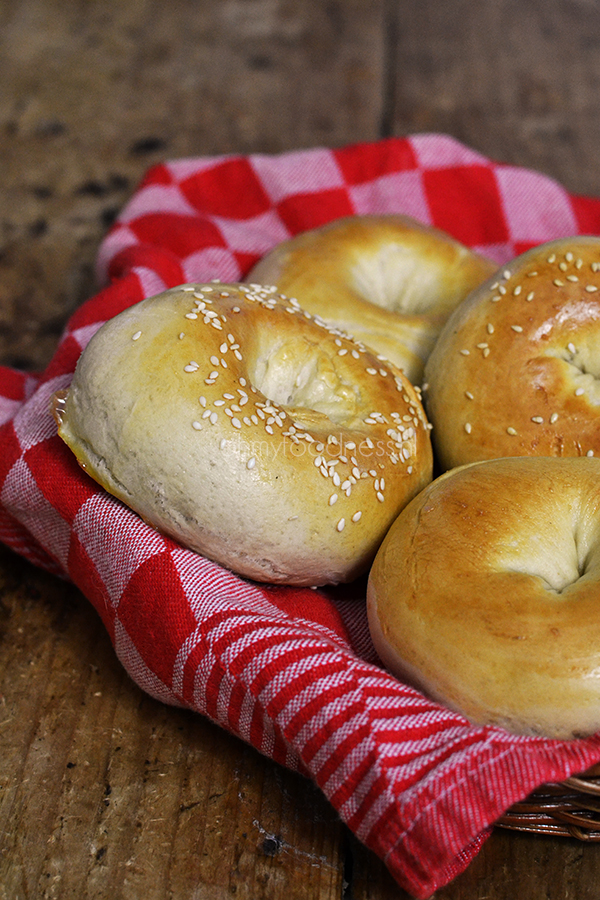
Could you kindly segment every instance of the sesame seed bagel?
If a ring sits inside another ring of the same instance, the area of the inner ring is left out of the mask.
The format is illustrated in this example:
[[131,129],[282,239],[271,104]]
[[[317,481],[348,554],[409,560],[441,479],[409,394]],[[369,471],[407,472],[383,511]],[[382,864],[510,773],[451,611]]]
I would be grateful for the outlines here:
[[525,252],[473,292],[448,320],[426,365],[424,398],[433,429],[435,451],[442,469],[494,457],[538,455],[543,456],[586,456],[600,453],[600,237],[587,236],[556,240]]
[[418,394],[400,372],[351,339],[304,312],[296,302],[256,285],[210,283],[180,286],[135,305],[102,326],[82,354],[66,396],[58,395],[53,403],[60,433],[87,473],[159,531],[244,576],[264,582],[312,585],[349,581],[367,569],[387,529],[402,507],[432,478],[432,454],[429,429]]
[[368,612],[371,634],[381,659],[398,676],[479,725],[498,725],[514,733],[568,739],[600,731],[600,628],[597,609],[600,599],[600,459],[523,457],[491,460],[455,469],[438,478],[402,511],[383,542],[368,577]]
[[305,309],[344,330],[400,367],[413,384],[420,384],[424,363],[443,324],[457,304],[496,269],[496,265],[439,230],[402,215],[359,215],[339,219],[322,227],[305,232],[277,246],[256,265],[250,274],[250,280],[275,285],[284,294],[296,297]]

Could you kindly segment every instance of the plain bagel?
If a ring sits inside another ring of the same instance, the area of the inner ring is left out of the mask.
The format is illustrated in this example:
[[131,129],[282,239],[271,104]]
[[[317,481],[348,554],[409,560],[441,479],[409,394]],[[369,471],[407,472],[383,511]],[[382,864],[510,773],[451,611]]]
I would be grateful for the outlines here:
[[259,262],[250,273],[249,280],[276,285],[278,290],[297,299],[305,309],[344,330],[400,367],[413,384],[420,384],[424,363],[444,322],[460,301],[497,269],[497,265],[471,250],[442,231],[401,215],[358,215],[338,219],[324,226],[304,232],[278,245]]
[[456,469],[435,480],[399,515],[379,550],[369,576],[368,595],[369,622],[376,650],[394,673],[479,725],[499,725],[515,733],[566,739],[592,734],[600,729],[600,459],[522,457],[488,461]]
[[383,364],[368,350],[307,314],[297,303],[258,285],[209,283],[180,286],[131,307],[102,326],[81,355],[70,389],[55,397],[54,408],[60,434],[87,472],[150,524],[194,550],[249,578],[270,582],[313,585],[351,580],[366,570],[397,512],[433,477],[429,427],[417,392],[395,366]]
[[518,257],[471,294],[447,322],[426,365],[424,396],[433,431],[436,455],[443,470],[478,460],[507,456],[577,456],[600,454],[600,237],[570,237],[541,245]]

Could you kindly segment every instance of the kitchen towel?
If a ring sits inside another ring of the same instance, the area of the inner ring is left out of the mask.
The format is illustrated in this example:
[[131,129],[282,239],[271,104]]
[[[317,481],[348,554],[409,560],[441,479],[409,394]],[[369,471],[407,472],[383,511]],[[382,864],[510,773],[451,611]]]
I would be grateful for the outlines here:
[[0,540],[35,564],[75,583],[98,611],[126,670],[145,691],[162,701],[198,711],[278,762],[312,778],[359,839],[381,857],[400,886],[417,898],[426,898],[459,874],[474,857],[501,813],[541,784],[561,780],[600,761],[600,736],[567,742],[513,736],[500,729],[476,727],[393,677],[378,663],[367,630],[363,580],[349,586],[317,590],[259,585],[242,579],[157,533],[90,480],[58,437],[50,409],[51,394],[68,386],[81,351],[104,321],[138,301],[184,282],[243,280],[252,265],[274,245],[299,232],[349,214],[402,213],[439,227],[501,265],[535,244],[579,233],[600,233],[600,200],[573,195],[544,174],[491,160],[446,135],[420,134],[333,149],[314,148],[273,155],[258,154],[179,159],[152,166],[102,242],[98,256],[99,292],[74,313],[45,372],[33,374],[0,367]]

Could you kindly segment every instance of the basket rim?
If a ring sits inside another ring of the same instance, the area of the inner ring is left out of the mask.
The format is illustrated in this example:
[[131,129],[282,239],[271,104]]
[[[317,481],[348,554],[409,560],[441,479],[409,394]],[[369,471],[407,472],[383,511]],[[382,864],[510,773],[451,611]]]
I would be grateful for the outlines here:
[[582,773],[567,778],[559,782],[552,782],[542,785],[523,799],[512,805],[494,824],[498,827],[511,830],[565,837],[575,838],[583,842],[600,842],[600,764],[596,764]]

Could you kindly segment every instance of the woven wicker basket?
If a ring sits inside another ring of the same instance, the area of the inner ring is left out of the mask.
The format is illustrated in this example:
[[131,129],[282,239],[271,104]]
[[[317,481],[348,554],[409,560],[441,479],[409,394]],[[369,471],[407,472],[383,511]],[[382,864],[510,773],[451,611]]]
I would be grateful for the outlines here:
[[496,822],[497,826],[509,829],[576,838],[582,841],[593,842],[600,842],[600,764],[578,776],[572,777],[562,782],[544,785],[535,791],[522,801],[514,805]]

